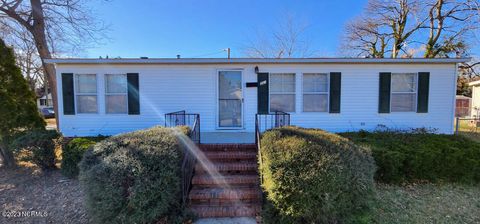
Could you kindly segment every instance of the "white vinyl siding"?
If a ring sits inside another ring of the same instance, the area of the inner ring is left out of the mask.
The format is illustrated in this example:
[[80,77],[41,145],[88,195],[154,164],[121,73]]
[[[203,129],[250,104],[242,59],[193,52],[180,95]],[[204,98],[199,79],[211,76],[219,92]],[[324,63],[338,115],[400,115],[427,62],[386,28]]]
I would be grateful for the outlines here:
[[97,92],[97,79],[96,74],[75,74],[75,90],[76,110],[78,114],[87,113],[98,113]]
[[303,73],[303,112],[328,112],[329,94],[329,79],[328,74],[324,73]]
[[412,112],[416,111],[417,101],[417,73],[392,73],[391,78],[391,112]]
[[[184,110],[190,113],[200,113],[202,142],[206,143],[207,139],[203,137],[211,133],[219,132],[234,133],[240,135],[249,134],[254,142],[255,115],[258,111],[257,99],[258,95],[257,88],[245,87],[245,83],[258,82],[254,67],[258,66],[261,72],[274,73],[287,73],[296,74],[296,91],[295,100],[297,112],[291,113],[291,125],[309,128],[319,128],[332,132],[339,132],[365,130],[374,130],[380,125],[396,129],[402,129],[428,127],[436,129],[440,133],[453,134],[453,129],[456,70],[454,64],[435,64],[431,63],[403,64],[295,64],[211,64],[205,65],[183,64],[173,65],[147,64],[114,64],[107,66],[100,64],[78,65],[59,64],[56,71],[58,89],[62,90],[61,73],[99,74],[116,74],[139,73],[140,105],[141,114],[137,116],[130,116],[126,114],[106,114],[104,106],[99,107],[99,112],[95,114],[85,114],[81,116],[63,115],[62,91],[59,91],[59,107],[60,130],[64,136],[81,136],[112,135],[151,127],[157,125],[163,125],[165,113]],[[385,114],[378,114],[379,73],[386,71],[393,73],[405,73],[430,72],[429,105],[429,113],[398,112]],[[338,114],[319,112],[303,112],[302,73],[327,73],[331,71],[342,72],[341,105],[342,113]],[[243,128],[238,130],[218,130],[218,87],[217,82],[219,70],[234,70],[243,68],[243,89],[244,101]],[[104,89],[105,75],[98,75],[98,105],[105,105]]]
[[270,103],[269,108],[270,112],[275,112],[279,111],[286,112],[295,112],[295,98],[296,94],[295,81],[295,74],[291,73],[273,73],[269,75],[269,97],[270,97],[269,101]]
[[128,110],[127,83],[127,79],[126,74],[105,74],[105,110],[107,114],[127,114]]

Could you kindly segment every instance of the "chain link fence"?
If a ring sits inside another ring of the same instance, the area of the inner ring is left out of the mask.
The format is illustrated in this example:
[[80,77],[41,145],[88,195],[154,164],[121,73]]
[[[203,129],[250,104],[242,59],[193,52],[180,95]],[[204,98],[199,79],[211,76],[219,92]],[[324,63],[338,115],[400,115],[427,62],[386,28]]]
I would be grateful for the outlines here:
[[455,122],[455,134],[467,135],[468,136],[476,139],[480,139],[480,119],[478,118],[464,118],[456,117]]

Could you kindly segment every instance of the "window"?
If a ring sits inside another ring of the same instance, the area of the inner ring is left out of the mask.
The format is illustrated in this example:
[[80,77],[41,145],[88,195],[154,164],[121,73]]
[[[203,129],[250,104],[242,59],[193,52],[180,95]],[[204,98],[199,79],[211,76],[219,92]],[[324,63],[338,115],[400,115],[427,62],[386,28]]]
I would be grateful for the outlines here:
[[276,74],[270,74],[270,87],[269,85],[270,93],[270,112],[282,111],[283,112],[295,112],[295,74],[289,73],[278,73]]
[[127,106],[128,108],[127,99],[128,101],[127,92],[127,81],[126,74],[105,74],[105,92],[106,114],[126,114],[128,111]]
[[75,78],[76,78],[75,92],[77,109],[77,113],[97,113],[98,110],[97,105],[97,91],[96,74],[76,74]]
[[413,112],[416,110],[417,98],[417,73],[392,73],[391,80],[391,112]]
[[328,111],[328,75],[319,73],[307,73],[303,75],[303,112],[324,112]]

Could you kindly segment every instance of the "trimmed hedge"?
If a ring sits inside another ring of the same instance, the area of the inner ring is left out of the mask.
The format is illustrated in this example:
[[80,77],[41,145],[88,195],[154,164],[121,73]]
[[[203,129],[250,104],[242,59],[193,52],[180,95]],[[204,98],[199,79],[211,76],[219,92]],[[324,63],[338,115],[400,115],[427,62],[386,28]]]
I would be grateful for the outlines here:
[[[151,223],[163,219],[168,219],[171,224],[176,218],[178,213],[182,211],[180,207],[181,193],[181,164],[183,157],[183,149],[173,129],[160,127],[156,127],[148,129],[119,135],[108,138],[98,143],[91,149],[86,152],[79,166],[80,170],[79,178],[86,192],[87,211],[96,223]],[[183,133],[189,130],[182,128]]]
[[376,163],[379,168],[375,176],[376,180],[388,183],[392,183],[411,182],[419,180],[425,180],[433,182],[440,182],[445,181],[452,182],[475,183],[480,182],[480,143],[475,142],[462,136],[452,135],[435,134],[422,132],[379,131],[373,132],[360,131],[340,134],[357,143],[371,148]]
[[65,144],[62,150],[62,157],[61,170],[62,174],[66,176],[72,178],[77,178],[79,171],[78,165],[82,158],[85,152],[96,144],[96,142],[86,138],[75,138]]
[[21,134],[11,143],[10,147],[14,149],[14,151],[19,152],[22,150],[26,150],[29,154],[24,160],[33,162],[41,168],[45,170],[52,169],[56,169],[56,159],[55,150],[57,143],[57,141],[60,136],[60,134],[54,130],[44,130],[40,129],[26,132]]
[[345,222],[362,212],[367,208],[374,191],[374,182],[373,178],[375,170],[374,161],[369,152],[338,135],[319,130],[293,127],[284,127],[268,131],[261,137],[261,161],[260,171],[264,178],[262,186],[267,195],[268,202],[265,204],[263,218],[266,223],[330,223]]

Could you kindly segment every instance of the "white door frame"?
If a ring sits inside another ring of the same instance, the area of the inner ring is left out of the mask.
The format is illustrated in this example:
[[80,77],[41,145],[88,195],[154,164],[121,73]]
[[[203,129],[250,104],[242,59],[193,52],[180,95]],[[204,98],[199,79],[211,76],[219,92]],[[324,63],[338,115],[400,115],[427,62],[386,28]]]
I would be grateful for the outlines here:
[[[216,129],[221,130],[239,130],[244,129],[245,125],[244,124],[244,93],[244,69],[242,68],[228,68],[226,69],[216,69],[215,77],[216,89],[215,99],[216,103],[216,116],[215,123]],[[219,122],[220,124],[220,120],[219,93],[219,72],[221,72],[222,71],[236,71],[241,73],[241,89],[242,93],[241,100],[241,126],[239,127],[220,127]]]

